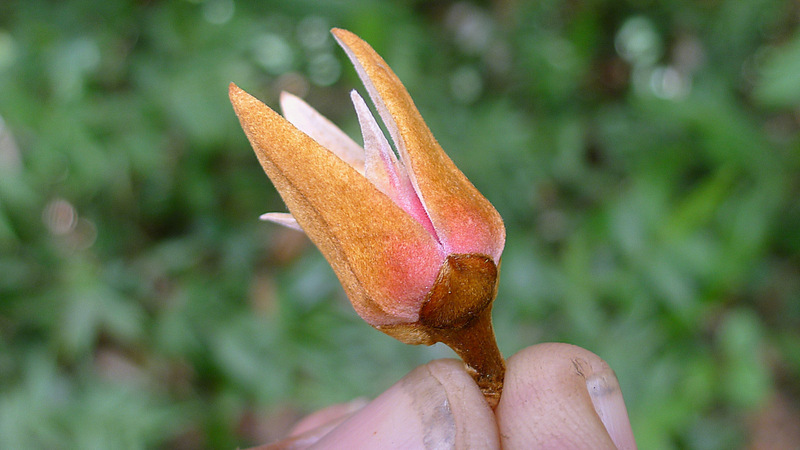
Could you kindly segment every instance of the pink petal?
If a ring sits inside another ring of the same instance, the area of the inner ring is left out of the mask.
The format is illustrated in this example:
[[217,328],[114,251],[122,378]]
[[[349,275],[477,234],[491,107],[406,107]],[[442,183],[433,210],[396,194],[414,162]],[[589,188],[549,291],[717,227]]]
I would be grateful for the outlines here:
[[396,157],[390,145],[367,105],[357,91],[353,90],[351,95],[359,120],[364,140],[365,155],[365,177],[422,225],[436,238],[436,232],[408,175],[403,165]]
[[400,181],[397,169],[397,160],[391,147],[368,107],[357,91],[353,90],[351,96],[359,121],[364,141],[365,161],[364,173],[368,180],[374,184],[382,192],[397,202],[398,192]]

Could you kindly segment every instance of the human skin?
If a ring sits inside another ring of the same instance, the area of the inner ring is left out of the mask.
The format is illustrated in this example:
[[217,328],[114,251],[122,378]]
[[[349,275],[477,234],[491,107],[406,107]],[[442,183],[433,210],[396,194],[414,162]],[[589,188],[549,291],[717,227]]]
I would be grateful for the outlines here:
[[492,411],[475,383],[458,360],[436,360],[417,368],[369,403],[357,402],[330,407],[313,414],[298,423],[285,440],[257,448],[262,450],[314,448],[338,449],[378,448],[585,449],[636,449],[619,383],[611,368],[596,355],[582,348],[566,344],[548,343],[526,348],[508,359],[503,392],[496,409]]

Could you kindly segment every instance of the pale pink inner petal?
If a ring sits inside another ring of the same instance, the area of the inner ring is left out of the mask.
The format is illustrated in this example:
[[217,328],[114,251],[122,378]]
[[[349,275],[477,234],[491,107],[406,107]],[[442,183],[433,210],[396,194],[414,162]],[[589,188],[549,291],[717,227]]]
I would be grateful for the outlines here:
[[391,198],[396,201],[399,194],[397,191],[400,184],[396,158],[389,144],[364,101],[354,89],[350,94],[358,116],[364,141],[365,159],[365,167],[364,174],[376,187]]
[[[389,112],[383,99],[370,78],[367,74],[363,66],[349,46],[334,35],[334,37],[346,53],[356,69],[358,75],[365,87],[392,139],[398,152],[400,160],[404,162],[408,159],[405,142],[393,117]],[[418,193],[417,183],[413,171],[408,171],[408,178],[412,186],[417,192],[417,198],[424,210],[424,204],[421,200]]]
[[260,220],[267,221],[279,224],[283,226],[297,230],[303,232],[302,228],[299,225],[295,219],[291,214],[287,213],[266,213],[259,216]]
[[309,136],[322,146],[331,151],[358,171],[364,174],[364,150],[344,132],[300,98],[286,92],[282,92],[280,98],[281,109],[285,118],[296,127]]
[[353,90],[351,95],[359,120],[364,141],[365,157],[365,177],[422,225],[432,236],[436,237],[435,230],[403,165],[396,157],[390,145],[367,105],[357,91]]
[[405,144],[400,133],[397,125],[387,108],[381,96],[377,91],[376,87],[367,74],[361,63],[353,52],[350,47],[334,35],[334,37],[346,53],[353,64],[359,77],[367,90],[370,97],[375,105],[379,115],[386,126],[392,139],[397,147],[400,154],[402,160],[405,152]]

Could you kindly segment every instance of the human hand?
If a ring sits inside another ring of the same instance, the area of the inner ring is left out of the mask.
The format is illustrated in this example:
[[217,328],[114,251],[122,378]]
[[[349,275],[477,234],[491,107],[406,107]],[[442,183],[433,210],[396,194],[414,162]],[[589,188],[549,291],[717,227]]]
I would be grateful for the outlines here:
[[353,402],[324,409],[307,417],[296,426],[285,440],[257,448],[263,450],[306,448],[313,445],[322,448],[479,448],[483,449],[550,448],[632,449],[636,447],[619,384],[611,368],[596,355],[582,348],[566,344],[548,343],[526,348],[508,359],[503,392],[496,409],[492,411],[474,381],[464,369],[463,363],[455,360],[436,360],[415,369],[371,402]]

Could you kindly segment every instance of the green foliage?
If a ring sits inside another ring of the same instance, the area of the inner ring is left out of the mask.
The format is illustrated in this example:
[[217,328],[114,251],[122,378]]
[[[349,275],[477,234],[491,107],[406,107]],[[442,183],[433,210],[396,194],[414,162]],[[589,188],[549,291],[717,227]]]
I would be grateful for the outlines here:
[[503,215],[509,232],[494,320],[501,348],[508,354],[540,341],[565,341],[586,347],[610,362],[619,376],[640,448],[734,448],[746,445],[754,417],[777,396],[796,400],[800,389],[800,137],[800,37],[797,2],[775,0],[698,2],[484,2],[179,0],[170,2],[10,0],[0,7],[0,448],[52,448],[237,447],[276,439],[294,417],[311,409],[358,396],[374,396],[419,363],[451,354],[445,348],[409,348],[375,331],[355,317],[330,268],[300,234],[257,222],[258,214],[284,208],[258,165],[226,100],[230,80],[275,106],[280,89],[298,93],[350,133],[358,128],[347,91],[360,86],[354,73],[326,31],[333,25],[350,29],[374,45],[403,79],[442,146]]

